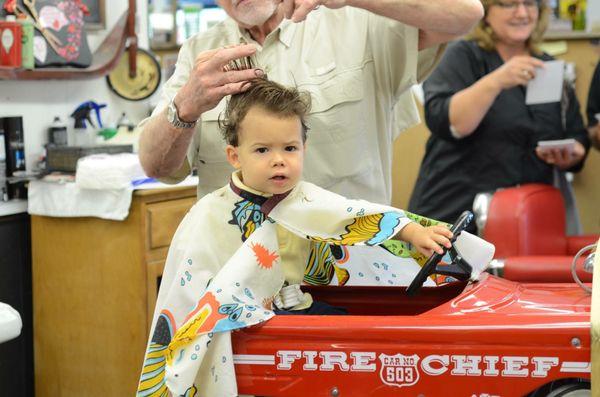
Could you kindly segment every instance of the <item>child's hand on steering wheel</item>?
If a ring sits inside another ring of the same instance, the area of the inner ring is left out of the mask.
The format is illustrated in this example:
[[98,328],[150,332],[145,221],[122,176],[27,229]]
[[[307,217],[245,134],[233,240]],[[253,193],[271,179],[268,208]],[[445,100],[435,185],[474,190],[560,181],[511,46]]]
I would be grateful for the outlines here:
[[453,236],[452,232],[445,226],[435,226],[423,227],[417,223],[411,222],[403,228],[397,236],[401,240],[411,243],[418,251],[427,256],[431,256],[435,252],[439,254],[443,254],[443,247],[450,248],[452,244],[450,240]]

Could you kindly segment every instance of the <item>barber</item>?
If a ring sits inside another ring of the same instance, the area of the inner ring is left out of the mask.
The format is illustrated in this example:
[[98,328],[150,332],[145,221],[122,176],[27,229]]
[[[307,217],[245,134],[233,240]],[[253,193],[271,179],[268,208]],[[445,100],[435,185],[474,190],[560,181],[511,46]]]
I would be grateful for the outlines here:
[[[313,100],[313,109],[307,120],[311,130],[304,179],[351,198],[361,198],[389,205],[391,198],[392,145],[395,132],[394,106],[403,106],[411,120],[400,120],[404,126],[418,123],[418,115],[409,88],[427,75],[436,63],[445,42],[466,33],[483,15],[480,0],[282,0],[219,0],[218,4],[229,14],[225,21],[186,41],[180,50],[174,75],[166,82],[159,102],[151,117],[141,122],[140,158],[147,175],[166,181],[179,182],[195,168],[199,176],[198,197],[225,184],[232,171],[224,156],[224,144],[218,131],[218,120],[227,96],[246,90],[250,79],[268,74],[269,79],[310,92]],[[246,64],[248,56],[255,67],[236,71],[233,63]]]

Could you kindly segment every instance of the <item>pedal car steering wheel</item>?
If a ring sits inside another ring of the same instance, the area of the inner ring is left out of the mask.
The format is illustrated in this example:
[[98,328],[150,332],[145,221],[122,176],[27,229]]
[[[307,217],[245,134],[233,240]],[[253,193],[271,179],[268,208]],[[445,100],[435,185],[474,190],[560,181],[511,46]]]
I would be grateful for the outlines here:
[[[445,247],[443,247],[443,254],[439,254],[435,252],[429,257],[425,264],[417,274],[406,291],[408,295],[413,296],[421,289],[426,280],[431,274],[440,272],[437,266],[449,249]],[[473,213],[469,211],[464,211],[450,229],[453,234],[451,241],[452,245],[454,243],[462,231],[469,225],[473,218]],[[454,269],[447,269],[450,271],[443,273],[455,275],[461,274],[464,275],[468,272],[468,276],[470,276],[470,265],[463,260],[459,253],[455,251],[450,253],[451,254],[455,268],[458,268],[458,272]]]

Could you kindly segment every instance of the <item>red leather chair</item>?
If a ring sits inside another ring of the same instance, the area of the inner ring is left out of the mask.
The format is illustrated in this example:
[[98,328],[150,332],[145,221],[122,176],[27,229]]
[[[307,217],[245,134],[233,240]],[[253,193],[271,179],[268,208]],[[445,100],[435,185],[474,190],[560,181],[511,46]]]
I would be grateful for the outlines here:
[[[574,255],[583,247],[598,242],[599,235],[565,236],[565,210],[561,192],[554,187],[542,184],[529,184],[523,186],[499,190],[493,195],[488,212],[487,220],[483,232],[483,238],[494,244],[496,248],[495,258],[504,260],[504,277],[512,280],[524,282],[572,282],[571,263]],[[577,271],[583,282],[591,282],[593,274],[581,271]]]

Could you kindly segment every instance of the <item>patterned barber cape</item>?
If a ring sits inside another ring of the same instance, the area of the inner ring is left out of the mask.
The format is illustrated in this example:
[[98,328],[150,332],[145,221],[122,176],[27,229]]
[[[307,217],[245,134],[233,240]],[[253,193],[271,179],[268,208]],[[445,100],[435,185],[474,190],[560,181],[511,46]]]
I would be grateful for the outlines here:
[[350,200],[306,182],[301,182],[287,194],[264,197],[242,190],[232,183],[202,198],[187,214],[176,231],[169,251],[156,306],[137,396],[168,396],[170,391],[177,396],[237,396],[230,331],[262,323],[274,316],[272,302],[285,281],[278,249],[276,225],[312,242],[307,264],[298,264],[306,268],[304,280],[308,284],[365,285],[408,285],[426,259],[405,243],[389,240],[411,221],[417,221],[426,226],[438,223],[391,207],[358,200]]

